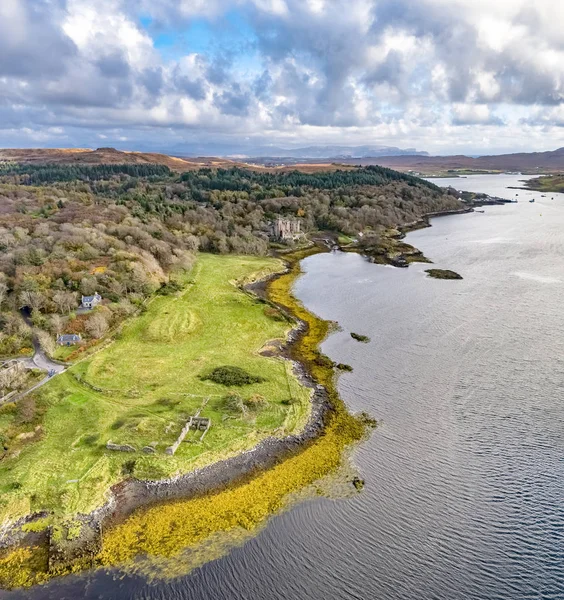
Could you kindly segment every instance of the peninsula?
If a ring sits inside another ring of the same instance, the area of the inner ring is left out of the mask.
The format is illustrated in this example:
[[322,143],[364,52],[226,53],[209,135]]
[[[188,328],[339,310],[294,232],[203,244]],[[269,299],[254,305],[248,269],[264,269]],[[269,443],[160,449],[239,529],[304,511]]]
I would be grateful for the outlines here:
[[[27,585],[78,569],[126,563],[140,553],[172,555],[214,533],[240,526],[251,528],[284,505],[286,497],[339,466],[344,447],[361,437],[369,418],[350,417],[338,397],[333,383],[335,372],[344,370],[319,353],[318,346],[327,334],[329,325],[310,314],[293,299],[290,290],[302,257],[335,244],[367,249],[397,264],[402,254],[390,246],[398,227],[424,221],[426,214],[468,210],[455,196],[427,182],[380,167],[323,170],[313,173],[208,167],[197,170],[172,170],[162,159],[140,163],[136,154],[117,153],[124,162],[63,164],[58,153],[56,162],[12,161],[0,164],[0,189],[4,210],[0,218],[4,251],[0,260],[2,324],[0,348],[7,361],[35,364],[40,354],[48,367],[45,379],[6,381],[0,402],[0,548],[0,586]],[[200,529],[189,519],[180,527],[183,513],[200,511]],[[198,498],[203,492],[216,492],[203,509]]]

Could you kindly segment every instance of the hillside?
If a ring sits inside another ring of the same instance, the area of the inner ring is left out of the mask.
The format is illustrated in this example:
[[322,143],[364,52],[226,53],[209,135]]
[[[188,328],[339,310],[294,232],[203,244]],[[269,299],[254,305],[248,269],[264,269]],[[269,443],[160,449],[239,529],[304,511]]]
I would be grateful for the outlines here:
[[27,164],[99,165],[122,164],[157,164],[166,166],[175,171],[182,172],[206,167],[221,168],[228,168],[240,164],[230,160],[214,158],[180,158],[158,153],[126,152],[117,150],[113,148],[99,148],[95,150],[87,149],[0,149],[0,161],[10,161]]
[[[428,182],[381,167],[373,167],[312,173],[240,169],[190,169],[180,174],[163,165],[150,163],[102,164],[74,163],[70,164],[0,163],[0,346],[0,355],[13,355],[30,348],[29,338],[16,310],[27,305],[35,326],[53,336],[44,343],[52,347],[55,334],[80,334],[85,341],[96,340],[109,328],[115,326],[178,272],[191,268],[196,251],[224,254],[267,255],[271,244],[271,222],[279,216],[297,220],[304,235],[321,231],[353,237],[365,231],[364,239],[377,246],[381,231],[420,219],[426,213],[461,208],[457,199]],[[74,315],[82,296],[97,292],[105,299],[104,311],[93,320],[83,314]],[[118,157],[129,156],[147,159],[146,155],[116,153]],[[68,155],[92,156],[93,152],[85,151]]]
[[564,175],[555,175],[553,176],[544,176],[527,180],[525,184],[527,188],[544,192],[553,192],[564,193]]
[[377,158],[347,159],[341,162],[348,164],[379,165],[405,172],[413,171],[425,174],[443,173],[450,170],[489,171],[519,171],[525,173],[552,172],[564,172],[564,148],[560,148],[554,151],[484,156],[474,158],[462,155],[450,156],[392,156]]

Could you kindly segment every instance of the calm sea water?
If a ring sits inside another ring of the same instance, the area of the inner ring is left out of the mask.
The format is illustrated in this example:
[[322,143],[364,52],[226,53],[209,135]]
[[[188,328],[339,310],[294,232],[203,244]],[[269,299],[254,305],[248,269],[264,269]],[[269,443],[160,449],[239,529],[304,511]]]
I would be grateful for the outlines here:
[[[273,519],[258,536],[231,553],[171,583],[151,585],[136,577],[115,581],[110,574],[99,573],[66,579],[26,593],[6,594],[6,598],[194,599],[281,600],[332,599],[435,600],[564,598],[564,195],[535,193],[536,203],[529,203],[529,192],[518,191],[519,204],[485,207],[485,212],[433,220],[433,227],[410,234],[407,240],[425,252],[441,268],[452,268],[464,277],[464,281],[439,281],[426,278],[422,264],[404,270],[372,265],[356,255],[336,253],[313,256],[304,262],[305,275],[297,283],[296,292],[306,305],[322,317],[339,321],[344,330],[327,339],[323,348],[333,359],[353,365],[355,372],[342,375],[338,387],[352,410],[369,410],[382,424],[352,457],[366,481],[364,492],[346,500],[308,501]],[[519,177],[502,175],[438,181],[439,184],[513,198]],[[359,344],[349,337],[350,330],[371,336],[371,344]]]

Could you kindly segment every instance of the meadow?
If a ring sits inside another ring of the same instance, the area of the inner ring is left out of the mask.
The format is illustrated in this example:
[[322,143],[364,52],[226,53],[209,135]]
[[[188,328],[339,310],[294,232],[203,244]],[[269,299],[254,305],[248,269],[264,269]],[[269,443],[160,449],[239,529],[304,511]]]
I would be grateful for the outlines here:
[[[290,362],[259,354],[268,341],[284,338],[291,325],[266,305],[240,289],[240,285],[282,269],[281,261],[269,258],[209,255],[201,254],[180,291],[169,296],[155,296],[142,314],[127,323],[109,346],[69,368],[20,405],[0,408],[0,435],[8,449],[0,463],[0,523],[40,511],[48,511],[59,517],[88,512],[104,503],[111,485],[130,475],[143,479],[160,479],[201,467],[251,447],[268,435],[285,435],[304,426],[309,413],[309,391],[292,375]],[[237,366],[263,381],[232,389],[202,378],[213,369],[223,365]],[[200,433],[191,431],[174,456],[165,455],[165,449],[173,443],[188,418],[198,411],[213,422],[203,441]],[[248,409],[239,412],[224,400],[229,391],[235,391]],[[107,441],[136,447],[135,454],[106,450]],[[155,449],[154,455],[140,452],[147,445]],[[21,413],[27,406],[27,418]]]

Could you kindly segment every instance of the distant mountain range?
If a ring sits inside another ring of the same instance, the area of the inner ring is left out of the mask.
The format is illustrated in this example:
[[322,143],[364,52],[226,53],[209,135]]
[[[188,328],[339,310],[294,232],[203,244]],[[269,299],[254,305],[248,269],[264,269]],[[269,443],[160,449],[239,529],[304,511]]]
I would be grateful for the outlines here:
[[418,151],[414,148],[403,149],[393,146],[368,145],[356,146],[334,145],[301,147],[297,148],[285,148],[276,146],[222,145],[195,144],[190,146],[186,145],[178,145],[167,150],[168,154],[185,157],[215,156],[239,160],[260,159],[292,159],[291,163],[298,159],[304,159],[308,161],[325,159],[326,160],[405,155],[428,156],[427,152]]
[[[281,158],[308,159],[347,159],[373,157],[410,155],[423,156],[428,156],[427,152],[418,151],[414,148],[402,149],[397,147],[364,145],[365,146],[313,146],[297,148],[263,147],[256,148],[251,154],[247,154],[246,157]],[[241,155],[237,158],[243,158]]]
[[[451,156],[430,156],[424,153],[373,156],[376,146],[345,147],[341,146],[312,147],[292,150],[297,155],[290,157],[270,157],[254,158],[234,157],[230,158],[198,157],[194,158],[174,156],[152,152],[124,152],[113,148],[83,149],[0,149],[0,161],[42,164],[137,164],[150,163],[166,165],[177,171],[191,170],[206,167],[245,167],[248,163],[259,168],[265,167],[288,169],[298,168],[305,172],[336,169],[341,165],[379,165],[405,172],[409,171],[423,175],[456,173],[461,170],[476,171],[516,171],[526,173],[564,173],[564,148],[545,152],[521,153],[472,157],[463,155]],[[324,154],[346,150],[352,154],[328,157]],[[378,147],[382,151],[390,151],[389,147]],[[314,150],[319,152],[319,157],[311,156]],[[391,149],[401,153],[409,150]],[[351,156],[361,153],[365,156]]]
[[525,153],[520,153],[471,157],[462,155],[450,156],[390,156],[378,158],[367,158],[356,160],[347,159],[341,162],[348,164],[360,164],[364,165],[375,164],[402,171],[415,171],[423,174],[427,174],[442,171],[473,170],[480,171],[515,171],[531,173],[542,172],[564,172],[564,147],[553,151]]

